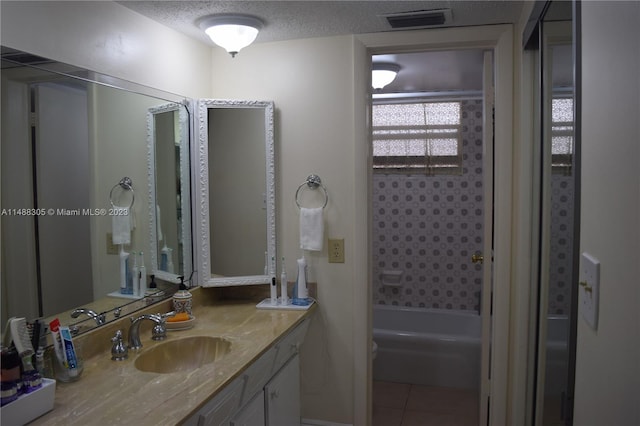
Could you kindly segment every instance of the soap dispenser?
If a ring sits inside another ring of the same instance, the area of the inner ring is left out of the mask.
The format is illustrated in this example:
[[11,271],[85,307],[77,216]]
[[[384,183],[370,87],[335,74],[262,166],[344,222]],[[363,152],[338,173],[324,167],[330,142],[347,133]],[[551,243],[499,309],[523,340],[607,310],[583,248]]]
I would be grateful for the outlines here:
[[157,287],[157,283],[155,281],[155,275],[151,274],[150,277],[151,281],[145,293],[145,298],[146,296],[147,303],[153,303],[164,298],[164,292]]
[[184,282],[184,277],[180,276],[180,281],[179,290],[174,294],[173,299],[173,309],[175,313],[179,313],[184,312],[191,316],[192,312],[192,294],[188,291]]

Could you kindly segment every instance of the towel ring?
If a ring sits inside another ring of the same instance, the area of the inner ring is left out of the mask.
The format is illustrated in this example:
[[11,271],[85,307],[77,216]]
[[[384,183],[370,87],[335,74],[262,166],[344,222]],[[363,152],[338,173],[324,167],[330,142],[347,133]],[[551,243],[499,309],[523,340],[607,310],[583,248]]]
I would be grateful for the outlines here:
[[298,200],[298,196],[301,189],[306,185],[311,189],[316,189],[320,187],[324,190],[325,200],[323,207],[321,208],[325,208],[328,202],[329,196],[326,187],[323,185],[320,177],[314,174],[312,174],[307,177],[306,181],[301,184],[297,189],[295,195],[295,201],[298,208],[302,208]]
[[128,177],[123,177],[117,184],[113,186],[110,192],[109,197],[111,205],[115,208],[119,207],[114,204],[113,195],[114,190],[118,187],[120,187],[124,190],[131,191],[132,197],[131,202],[128,208],[131,209],[133,206],[135,199],[135,193],[132,186],[132,180]]

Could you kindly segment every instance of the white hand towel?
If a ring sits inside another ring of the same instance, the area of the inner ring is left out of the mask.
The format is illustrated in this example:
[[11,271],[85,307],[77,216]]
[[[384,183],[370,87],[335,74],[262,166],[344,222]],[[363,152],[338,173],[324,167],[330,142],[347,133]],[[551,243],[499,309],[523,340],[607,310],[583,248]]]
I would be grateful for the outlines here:
[[300,208],[300,245],[301,249],[315,251],[321,251],[323,247],[323,239],[324,235],[323,222],[323,208]]
[[131,240],[131,236],[132,220],[129,209],[126,207],[114,207],[114,215],[112,215],[112,238],[113,244],[130,244]]

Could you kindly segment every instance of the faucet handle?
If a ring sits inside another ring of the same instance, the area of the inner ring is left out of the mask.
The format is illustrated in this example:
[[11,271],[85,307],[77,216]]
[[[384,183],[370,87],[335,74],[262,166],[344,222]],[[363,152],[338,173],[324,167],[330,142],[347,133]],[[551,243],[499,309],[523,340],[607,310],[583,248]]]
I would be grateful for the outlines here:
[[106,313],[104,312],[97,316],[96,321],[98,325],[102,325],[106,323]]
[[121,330],[117,330],[114,337],[111,340],[113,344],[111,351],[111,359],[117,361],[124,360],[128,358],[128,349],[124,343]]
[[156,341],[160,340],[164,340],[166,337],[166,317],[159,313],[158,312],[157,316],[159,320],[154,326],[152,330],[152,340]]

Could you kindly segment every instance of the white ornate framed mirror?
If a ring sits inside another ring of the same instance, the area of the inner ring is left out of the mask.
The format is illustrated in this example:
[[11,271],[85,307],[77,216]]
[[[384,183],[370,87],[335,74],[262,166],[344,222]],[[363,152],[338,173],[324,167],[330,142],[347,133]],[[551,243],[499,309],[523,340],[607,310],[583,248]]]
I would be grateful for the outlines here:
[[194,190],[195,234],[198,279],[202,287],[269,284],[276,271],[275,178],[274,151],[274,103],[269,101],[246,101],[199,99],[196,108],[197,144],[195,154]]

